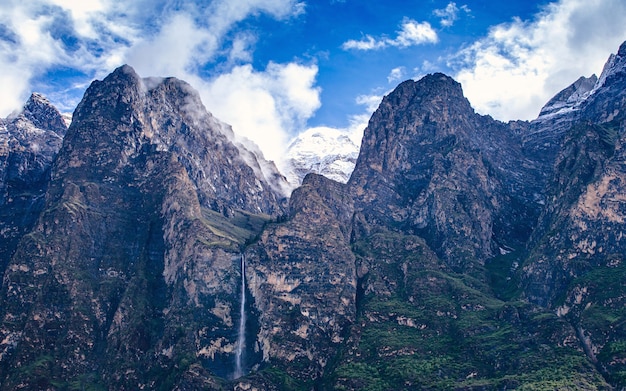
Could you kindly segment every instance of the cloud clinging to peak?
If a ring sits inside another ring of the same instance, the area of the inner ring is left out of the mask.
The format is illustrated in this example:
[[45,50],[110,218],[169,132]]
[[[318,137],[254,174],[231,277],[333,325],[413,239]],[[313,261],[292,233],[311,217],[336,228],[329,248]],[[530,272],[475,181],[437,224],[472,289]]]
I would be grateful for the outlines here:
[[[251,65],[257,32],[241,28],[239,23],[247,18],[262,15],[281,21],[299,17],[306,11],[305,2],[297,0],[222,0],[200,1],[140,0],[129,2],[114,0],[37,0],[29,1],[7,0],[0,3],[0,84],[3,90],[0,96],[0,117],[4,117],[22,105],[35,86],[37,79],[51,80],[48,72],[66,68],[83,75],[83,81],[75,86],[65,86],[61,89],[51,88],[54,100],[62,102],[60,110],[73,110],[86,86],[93,78],[102,78],[121,64],[129,64],[142,76],[174,76],[187,81],[198,89],[208,109],[221,119],[234,125],[235,132],[267,147],[266,153],[272,158],[277,158],[276,147],[267,143],[272,140],[280,142],[303,125],[319,106],[320,88],[316,86],[317,66],[303,65],[295,60],[283,64],[271,63],[266,69],[256,70]],[[207,75],[204,69],[219,62],[219,72]]]
[[318,70],[317,66],[292,63],[284,64],[270,63],[264,71],[255,71],[249,64],[238,66],[214,79],[207,82],[196,80],[201,86],[201,94],[203,102],[218,118],[232,125],[236,133],[253,141],[261,147],[266,158],[279,162],[289,139],[298,131],[305,127],[306,122],[320,106],[320,90],[315,84]]

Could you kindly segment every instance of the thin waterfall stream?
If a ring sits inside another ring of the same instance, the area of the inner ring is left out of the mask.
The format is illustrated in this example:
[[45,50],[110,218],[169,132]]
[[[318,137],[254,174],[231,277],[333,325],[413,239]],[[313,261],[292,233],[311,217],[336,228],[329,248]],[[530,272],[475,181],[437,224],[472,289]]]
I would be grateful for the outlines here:
[[235,355],[235,364],[234,379],[240,378],[243,374],[243,363],[242,365],[243,354],[245,347],[246,339],[245,335],[246,319],[245,307],[246,301],[246,285],[245,262],[245,258],[243,254],[241,256],[241,288],[240,309],[240,313],[237,343]]

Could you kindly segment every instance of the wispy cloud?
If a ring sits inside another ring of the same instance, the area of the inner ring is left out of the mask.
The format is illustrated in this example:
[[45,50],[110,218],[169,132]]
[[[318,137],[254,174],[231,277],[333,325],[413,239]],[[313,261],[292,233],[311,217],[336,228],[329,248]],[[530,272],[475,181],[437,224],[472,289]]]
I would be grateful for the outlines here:
[[383,49],[389,47],[396,47],[403,48],[422,44],[438,42],[438,38],[437,33],[428,22],[418,22],[409,18],[405,18],[401,24],[400,29],[395,38],[382,37],[376,38],[370,35],[366,35],[362,40],[348,40],[341,45],[344,50],[372,50]]
[[455,22],[459,19],[459,14],[461,10],[468,14],[471,12],[470,8],[466,5],[462,5],[459,9],[455,2],[450,2],[445,8],[441,9],[435,9],[433,12],[434,15],[440,18],[440,23],[442,27],[449,27],[453,26]]
[[589,2],[585,0],[562,0],[549,4],[530,21],[515,19],[508,23],[493,26],[486,37],[475,42],[461,51],[449,64],[456,72],[455,78],[462,83],[466,95],[477,110],[503,120],[516,119],[531,119],[536,117],[542,105],[552,96],[582,75],[588,76],[601,71],[608,53],[615,52],[626,36],[626,25],[623,20],[626,13],[626,3],[621,0],[606,0]]

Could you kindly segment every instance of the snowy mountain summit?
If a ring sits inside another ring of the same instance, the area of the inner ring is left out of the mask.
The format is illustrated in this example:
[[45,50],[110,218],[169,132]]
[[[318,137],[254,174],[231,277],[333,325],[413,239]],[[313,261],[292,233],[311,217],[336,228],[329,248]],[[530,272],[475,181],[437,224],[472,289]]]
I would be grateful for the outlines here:
[[359,151],[359,146],[344,132],[329,128],[314,128],[306,131],[293,140],[288,149],[286,159],[286,174],[292,184],[299,185],[308,173],[314,173],[322,175],[330,179],[343,183],[347,182],[355,166]]

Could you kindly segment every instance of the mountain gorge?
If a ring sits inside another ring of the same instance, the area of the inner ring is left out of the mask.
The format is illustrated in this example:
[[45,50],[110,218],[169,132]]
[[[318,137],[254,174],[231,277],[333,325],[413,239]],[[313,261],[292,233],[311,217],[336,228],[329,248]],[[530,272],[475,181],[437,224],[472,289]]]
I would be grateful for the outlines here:
[[141,79],[128,65],[91,84],[67,129],[60,114],[42,97],[34,94],[21,112],[0,122],[2,149],[0,216],[2,290],[0,294],[0,389],[221,390],[357,390],[624,389],[626,385],[626,268],[624,264],[626,95],[626,42],[609,60],[600,77],[581,78],[549,101],[536,120],[504,123],[475,113],[458,83],[442,73],[404,82],[382,100],[365,130],[354,171],[345,184],[310,172],[290,196],[285,178],[256,151],[237,142],[231,129],[208,113],[191,87],[178,79]]

